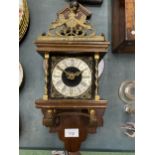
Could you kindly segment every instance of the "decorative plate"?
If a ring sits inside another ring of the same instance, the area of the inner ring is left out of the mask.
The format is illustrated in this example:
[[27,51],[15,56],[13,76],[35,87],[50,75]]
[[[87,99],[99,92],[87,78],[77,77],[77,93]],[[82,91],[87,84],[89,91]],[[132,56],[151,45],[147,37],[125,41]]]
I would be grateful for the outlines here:
[[27,1],[25,0],[19,0],[19,41],[23,38],[24,34],[25,34],[28,27],[29,21],[29,9],[28,11]]
[[99,63],[98,68],[99,72],[98,75],[100,78],[104,70],[104,60],[102,59]]
[[20,87],[23,80],[23,69],[19,61],[19,87]]
[[133,104],[135,101],[135,81],[130,81],[126,80],[128,81],[123,81],[121,84],[120,88],[119,89],[119,96],[122,101],[127,104]]

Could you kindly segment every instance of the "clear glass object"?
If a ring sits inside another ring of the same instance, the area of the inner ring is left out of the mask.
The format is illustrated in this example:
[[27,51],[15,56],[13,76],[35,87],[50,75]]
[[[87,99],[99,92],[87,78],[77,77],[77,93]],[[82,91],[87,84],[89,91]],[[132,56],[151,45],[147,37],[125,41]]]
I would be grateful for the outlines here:
[[123,81],[120,86],[119,91],[119,96],[122,101],[126,104],[134,104],[135,100],[135,81],[131,81],[127,80],[128,81]]

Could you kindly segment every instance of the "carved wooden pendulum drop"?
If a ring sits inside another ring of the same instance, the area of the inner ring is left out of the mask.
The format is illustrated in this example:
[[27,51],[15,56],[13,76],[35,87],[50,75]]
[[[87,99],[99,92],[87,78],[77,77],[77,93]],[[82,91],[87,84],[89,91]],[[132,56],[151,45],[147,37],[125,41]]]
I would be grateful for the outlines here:
[[91,15],[89,11],[81,5],[77,3],[71,5],[58,12],[56,21],[50,25],[48,33],[43,35],[39,36],[35,42],[37,48],[37,52],[41,54],[44,58],[44,71],[45,75],[44,79],[45,81],[44,94],[42,98],[35,101],[36,107],[41,109],[44,116],[43,119],[43,125],[49,128],[50,132],[57,132],[60,139],[64,142],[64,146],[66,150],[72,154],[79,154],[80,146],[82,142],[86,139],[88,133],[95,133],[97,128],[98,127],[103,126],[103,117],[102,117],[107,106],[107,100],[100,99],[99,92],[98,64],[100,59],[105,55],[109,46],[109,42],[106,41],[104,35],[96,35],[95,31],[92,27],[87,21],[88,17]]

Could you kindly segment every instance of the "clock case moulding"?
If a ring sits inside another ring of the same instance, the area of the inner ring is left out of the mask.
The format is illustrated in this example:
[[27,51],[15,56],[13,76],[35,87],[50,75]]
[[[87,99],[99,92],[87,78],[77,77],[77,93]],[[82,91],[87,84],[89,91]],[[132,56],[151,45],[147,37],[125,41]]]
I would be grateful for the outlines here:
[[[99,89],[98,64],[99,62],[107,52],[110,42],[106,41],[104,35],[96,35],[96,33],[92,26],[89,24],[87,20],[92,13],[80,4],[74,2],[64,8],[57,13],[57,17],[56,21],[52,22],[47,33],[44,33],[40,36],[39,36],[35,42],[36,46],[36,51],[43,56],[44,60],[44,78],[45,80],[44,93],[43,97],[35,102],[37,108],[41,108],[43,115],[43,125],[49,128],[49,132],[57,132],[59,137],[64,143],[65,149],[70,152],[76,152],[80,150],[81,142],[85,140],[89,132],[90,133],[95,133],[97,127],[103,126],[103,115],[105,110],[107,106],[108,101],[100,99],[99,93]],[[78,56],[82,57],[86,59],[88,56],[92,56],[94,60],[95,65],[93,70],[95,79],[92,81],[93,85],[94,94],[91,99],[66,98],[62,99],[58,99],[50,98],[50,75],[51,77],[50,62],[52,55],[56,56],[60,56],[60,55],[65,57],[70,56]],[[79,135],[76,137],[66,137],[65,133],[65,129],[76,129],[79,131]]]

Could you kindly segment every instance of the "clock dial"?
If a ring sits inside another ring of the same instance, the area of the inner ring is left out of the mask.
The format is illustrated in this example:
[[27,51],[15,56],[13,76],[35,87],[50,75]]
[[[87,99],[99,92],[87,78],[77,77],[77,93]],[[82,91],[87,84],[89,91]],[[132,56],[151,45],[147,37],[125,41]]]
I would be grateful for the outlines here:
[[88,90],[91,85],[92,79],[92,75],[91,70],[87,64],[87,63],[82,60],[78,58],[64,58],[56,64],[53,70],[52,77],[52,81],[53,85],[58,92],[64,96],[69,97],[77,97],[81,95]]

